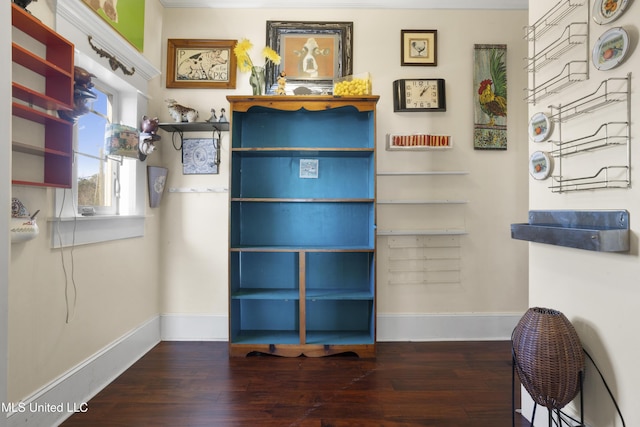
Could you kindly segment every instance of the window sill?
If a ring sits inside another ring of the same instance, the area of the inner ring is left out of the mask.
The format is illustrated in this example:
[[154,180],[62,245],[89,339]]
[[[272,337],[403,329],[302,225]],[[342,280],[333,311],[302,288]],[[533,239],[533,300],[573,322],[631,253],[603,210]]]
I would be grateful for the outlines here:
[[62,217],[61,218],[55,217],[46,219],[50,223],[51,235],[51,247],[56,248],[83,245],[139,237],[144,236],[144,228],[145,216],[141,215],[129,215],[125,216],[111,215],[98,215],[94,216]]

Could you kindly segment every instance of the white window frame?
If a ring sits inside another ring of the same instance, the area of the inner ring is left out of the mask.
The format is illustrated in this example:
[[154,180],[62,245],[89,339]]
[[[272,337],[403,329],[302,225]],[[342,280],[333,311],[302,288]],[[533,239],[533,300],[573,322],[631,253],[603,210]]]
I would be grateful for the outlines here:
[[[149,80],[159,75],[160,71],[156,68],[85,5],[79,0],[56,0],[56,31],[73,42],[76,48],[75,57],[75,64],[91,72],[108,85],[114,87],[119,93],[120,119],[122,123],[137,127],[140,119],[147,111],[148,98],[146,94]],[[116,215],[81,216],[72,200],[76,200],[72,189],[56,189],[55,194],[54,212],[51,218],[51,246],[55,248],[130,238],[143,236],[146,207],[146,162],[138,161],[134,176],[129,177],[129,184],[122,183],[122,197],[132,197],[135,201],[135,206]],[[135,68],[136,72],[133,76],[125,76],[118,70],[112,70],[109,66],[108,60],[100,58],[95,54],[88,41],[88,35],[92,35],[93,43],[108,51],[120,60],[129,69]]]
[[[119,212],[111,214],[102,214],[98,211],[94,216],[83,216],[78,212],[77,197],[77,169],[74,161],[73,184],[72,189],[57,189],[55,195],[55,210],[54,215],[51,219],[52,223],[51,247],[55,248],[102,242],[143,236],[146,198],[145,190],[146,184],[146,163],[136,160],[136,166],[133,174],[121,173],[120,179],[121,193],[120,198],[127,198],[130,203],[123,204]],[[123,86],[115,88],[118,93],[118,105],[113,107],[119,111],[127,111],[126,104],[136,103],[137,91],[130,87]],[[76,64],[90,70],[96,75],[99,70],[86,62],[91,60],[76,52]],[[122,121],[134,127],[136,114],[129,109],[129,116],[119,115]],[[113,85],[113,75],[109,83]]]
[[[119,114],[119,103],[120,95],[119,91],[101,81],[94,82],[94,90],[98,89],[102,92],[110,95],[112,103],[111,108],[111,122],[119,122],[120,115]],[[85,206],[93,209],[96,215],[118,215],[120,212],[118,206],[120,198],[113,189],[115,184],[113,176],[108,182],[112,189],[111,206]],[[78,181],[79,175],[77,167],[74,167],[73,176],[73,195],[76,202],[78,214],[82,215],[81,207],[79,203],[78,188]],[[74,166],[80,157],[86,155],[80,150],[79,145],[80,144],[77,127],[74,127]],[[118,175],[121,173],[120,166],[122,162],[118,162],[117,158],[111,158],[110,160],[104,159],[105,163],[108,161],[116,162],[115,168]],[[93,157],[89,152],[85,154]],[[97,158],[93,158],[97,161],[101,161]],[[86,114],[96,114],[90,112]],[[82,120],[82,115],[78,120]]]

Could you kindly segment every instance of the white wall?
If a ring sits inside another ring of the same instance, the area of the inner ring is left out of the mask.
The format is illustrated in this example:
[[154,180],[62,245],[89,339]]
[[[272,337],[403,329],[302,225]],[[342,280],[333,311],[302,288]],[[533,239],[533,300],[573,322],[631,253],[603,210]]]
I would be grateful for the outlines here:
[[[636,406],[640,395],[637,390],[640,374],[637,368],[637,356],[640,351],[636,313],[640,307],[640,289],[637,285],[640,270],[638,240],[638,223],[636,215],[640,214],[640,188],[635,170],[640,163],[640,151],[631,149],[632,185],[631,189],[608,189],[556,194],[548,190],[549,181],[538,182],[531,179],[529,183],[530,209],[627,209],[630,213],[631,235],[631,251],[624,254],[601,253],[534,243],[530,243],[529,272],[529,305],[554,308],[564,313],[576,328],[584,347],[594,358],[619,404],[627,426],[640,425],[640,412]],[[637,47],[638,33],[637,23],[640,16],[640,5],[632,3],[618,20],[603,26],[591,22],[588,52],[604,30],[621,25],[629,32],[632,40],[630,56],[621,66],[608,71],[598,71],[589,60],[590,76],[588,81],[577,84],[529,109],[530,114],[546,110],[547,105],[571,102],[591,92],[605,79],[612,77],[624,77],[632,70],[631,123],[632,142],[636,141],[640,128],[634,119],[640,110],[640,100],[637,96],[640,59]],[[585,411],[588,425],[601,427],[622,425],[595,369],[587,362],[585,388]],[[626,109],[612,106],[566,124],[561,128],[565,139],[584,135],[600,123],[615,120],[626,120]],[[574,160],[584,165],[585,169],[594,171],[612,158],[615,152],[611,149],[582,155]],[[531,24],[558,2],[553,0],[529,1]],[[541,149],[541,145],[529,143],[530,152]],[[546,415],[538,415],[541,425],[546,425]],[[556,129],[551,137],[557,137]]]
[[[147,210],[148,216],[145,225],[145,237],[53,251],[50,247],[51,223],[46,220],[55,216],[52,189],[11,186],[12,196],[22,200],[32,212],[39,208],[38,221],[41,233],[35,240],[11,245],[10,252],[8,311],[9,321],[8,356],[9,360],[8,391],[8,401],[15,402],[29,398],[82,364],[127,334],[159,315],[159,273],[157,267],[160,263],[159,211]],[[44,23],[54,27],[53,2],[39,2],[30,4],[29,10]],[[160,48],[158,35],[148,30],[158,31],[158,27],[150,24],[145,31],[145,48],[152,52],[150,59],[157,59]],[[156,21],[160,20],[158,2],[151,2],[146,12]],[[10,115],[3,105],[2,116],[10,119]]]
[[[386,238],[379,238],[378,287],[379,340],[406,339],[410,327],[409,339],[444,339],[482,336],[482,330],[472,332],[473,316],[452,335],[447,335],[447,329],[453,322],[442,322],[434,333],[426,333],[421,322],[435,324],[430,316],[443,314],[512,315],[518,318],[527,306],[527,246],[510,239],[509,223],[527,219],[527,147],[526,140],[527,108],[521,93],[527,82],[522,60],[528,48],[522,37],[522,28],[527,22],[527,11],[394,10],[354,9],[327,10],[193,9],[166,9],[164,16],[162,46],[164,68],[167,38],[249,39],[253,42],[256,56],[265,43],[266,20],[315,21],[352,21],[354,25],[354,73],[369,71],[373,77],[373,92],[380,95],[378,106],[378,169],[386,171],[465,170],[469,175],[457,177],[424,177],[404,182],[417,198],[468,199],[456,214],[469,235],[460,237],[462,264],[459,283],[451,285],[429,284],[389,285]],[[168,193],[166,199],[163,233],[164,262],[162,267],[163,309],[168,323],[184,322],[190,326],[184,333],[193,335],[199,319],[210,326],[199,328],[205,339],[226,339],[228,195],[224,193]],[[508,151],[481,151],[473,149],[473,56],[475,43],[507,44],[509,82]],[[393,113],[391,93],[393,80],[411,77],[446,78],[447,113]],[[205,119],[211,107],[227,109],[226,95],[251,94],[247,74],[238,72],[237,90],[166,89],[163,81],[155,89],[151,112],[165,121],[171,121],[162,99],[173,98],[182,104],[196,108]],[[400,67],[400,29],[438,29],[438,67]],[[168,186],[175,188],[224,188],[228,187],[229,139],[224,134],[220,175],[182,176],[180,152],[164,151],[163,161],[169,169]],[[385,134],[423,132],[452,135],[454,148],[443,152],[385,152]],[[395,188],[379,178],[377,199],[399,198]],[[436,209],[425,212],[424,228],[433,228],[430,218],[439,223],[451,212]],[[500,337],[507,338],[511,330],[513,318],[507,316]],[[379,224],[391,221],[390,213],[379,209]],[[170,338],[181,339],[177,331]],[[491,336],[487,327],[484,337]]]
[[[4,225],[9,223],[10,212],[3,208],[0,212],[0,224],[3,224],[0,230],[0,336],[0,402],[7,402],[7,375],[8,355],[7,351],[8,345],[8,317],[7,313],[8,301],[9,271],[9,228]],[[10,112],[11,72],[0,73],[0,99],[4,101],[0,105],[0,128],[7,130],[0,139],[0,172],[0,205],[9,206],[11,196],[10,175],[11,171],[10,154],[11,117]],[[9,57],[11,50],[10,44],[11,34],[11,6],[8,1],[2,8],[0,16],[0,57]],[[0,427],[6,426],[6,418],[0,415]]]
[[[162,9],[158,1],[147,1],[144,55],[162,70],[166,64],[166,38],[251,39],[257,47],[265,44],[265,20],[353,21],[355,29],[354,48],[354,72],[370,71],[374,78],[374,92],[382,97],[378,106],[379,170],[426,170],[439,168],[470,171],[461,181],[442,182],[468,201],[463,216],[468,235],[461,238],[463,259],[460,285],[450,288],[417,285],[393,287],[385,283],[385,262],[379,262],[379,314],[395,320],[409,318],[410,339],[421,339],[420,318],[465,319],[457,332],[486,337],[490,330],[472,330],[471,323],[483,316],[510,319],[527,308],[527,245],[509,239],[509,223],[525,219],[527,207],[527,146],[523,144],[528,112],[521,100],[521,89],[526,84],[520,60],[527,51],[520,32],[527,19],[526,11],[332,10],[262,10]],[[65,278],[60,251],[49,250],[47,239],[50,230],[44,218],[52,217],[52,190],[12,187],[13,194],[41,211],[42,234],[38,239],[10,249],[9,306],[9,402],[27,398],[160,313],[168,319],[167,330],[178,324],[174,338],[226,339],[228,194],[224,193],[166,193],[160,209],[150,211],[144,238],[79,247],[73,250],[77,296],[72,322],[66,323],[65,286],[73,286],[70,277]],[[473,45],[477,43],[504,43],[508,44],[509,92],[509,149],[501,153],[472,150],[472,85]],[[393,79],[409,77],[441,77],[447,79],[448,112],[436,114],[393,114],[390,94]],[[228,107],[225,95],[249,94],[248,76],[239,74],[237,91],[165,89],[164,75],[150,82],[151,98],[148,113],[169,121],[163,100],[169,96],[199,109],[205,117],[210,108]],[[229,137],[223,139],[221,174],[213,176],[182,176],[180,153],[172,149],[170,136],[165,133],[152,162],[170,167],[168,188],[223,188],[228,187]],[[400,29],[438,29],[439,47],[438,67],[399,67]],[[383,135],[403,131],[452,134],[455,148],[443,153],[385,153]],[[40,20],[52,23],[51,2],[37,2],[29,7]],[[445,324],[433,333],[436,338],[447,339]],[[69,268],[71,252],[65,251],[65,266]],[[400,338],[399,331],[389,330],[388,337]]]

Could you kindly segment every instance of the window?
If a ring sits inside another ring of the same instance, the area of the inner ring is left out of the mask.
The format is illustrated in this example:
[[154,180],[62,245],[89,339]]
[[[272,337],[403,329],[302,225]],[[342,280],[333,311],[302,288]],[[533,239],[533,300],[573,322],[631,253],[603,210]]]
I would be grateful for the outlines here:
[[53,247],[112,240],[143,235],[146,174],[146,164],[135,158],[119,156],[108,156],[105,152],[105,132],[111,123],[121,123],[137,127],[138,105],[138,91],[124,81],[115,77],[113,72],[101,73],[101,69],[81,54],[76,54],[76,63],[96,75],[92,80],[94,84],[92,90],[98,97],[91,103],[89,112],[78,117],[74,130],[74,187],[70,190],[57,190],[56,195],[56,225],[52,234]]
[[119,122],[119,111],[120,97],[118,91],[98,81],[94,81],[95,85],[92,90],[98,97],[92,104],[90,112],[78,118],[77,130],[75,163],[76,167],[76,191],[74,195],[77,201],[78,214],[83,215],[92,214],[103,215],[107,214],[118,215],[136,211],[135,206],[136,201],[127,196],[132,193],[122,188],[131,186],[131,176],[135,176],[136,159],[130,157],[110,156],[105,151],[105,130],[110,124]]
[[[104,136],[95,140],[92,147],[75,146],[78,152],[75,157],[77,166],[76,180],[89,178],[100,171],[101,164],[104,169],[104,182],[109,182],[109,187],[105,183],[101,190],[97,182],[91,189],[102,198],[98,204],[95,197],[91,202],[78,197],[78,184],[73,190],[57,188],[55,196],[55,208],[52,220],[52,247],[59,247],[135,237],[144,235],[144,220],[147,190],[146,177],[146,163],[132,158],[103,162],[93,158],[93,171],[80,166],[82,162],[91,159],[92,149],[99,150],[103,143]],[[94,74],[93,82],[111,103],[112,122],[138,127],[140,118],[147,113],[149,81],[160,75],[160,71],[89,8],[79,7],[77,0],[56,0],[56,31],[67,39],[76,41],[75,64]],[[121,60],[128,69],[135,69],[135,75],[125,75],[118,70],[111,69],[108,61],[95,55],[94,51],[84,42],[90,34],[99,46]],[[78,213],[80,205],[96,207],[96,216],[83,216]],[[119,180],[112,185],[114,169]],[[100,105],[96,104],[94,110],[100,111]],[[110,202],[112,211],[105,209]],[[81,116],[88,119],[94,114]]]
[[92,90],[97,96],[89,113],[79,117],[77,124],[77,145],[75,159],[78,214],[93,212],[97,214],[118,214],[117,209],[119,192],[115,191],[119,181],[119,160],[105,156],[104,149],[104,133],[106,128],[114,119],[113,105],[116,100],[114,91],[98,83]]

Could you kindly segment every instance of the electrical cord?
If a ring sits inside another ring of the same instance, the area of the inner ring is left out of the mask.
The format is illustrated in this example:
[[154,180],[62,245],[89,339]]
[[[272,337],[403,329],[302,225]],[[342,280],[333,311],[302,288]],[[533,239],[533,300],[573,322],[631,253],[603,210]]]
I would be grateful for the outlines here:
[[618,404],[602,373],[589,353],[583,348],[584,353],[589,359],[595,368],[599,375],[612,401],[621,420],[623,427],[626,427],[626,425],[620,409]]
[[[591,362],[599,375],[605,388],[607,391],[622,423],[622,427],[626,427],[626,424],[619,406],[612,392],[605,379],[603,374],[598,367],[591,355],[583,348],[583,352]],[[512,351],[512,388],[515,380],[516,368],[517,360],[515,354],[515,350],[512,345],[511,353]],[[559,414],[563,417],[563,421],[568,425],[570,424],[566,420],[568,417],[572,422],[580,423],[580,421],[567,414],[563,411],[559,410]],[[515,395],[512,389],[512,410],[512,425],[515,425]],[[535,418],[535,410],[537,406],[537,402],[534,402],[533,418]],[[512,334],[512,343],[513,341],[513,332]]]
[[[66,314],[65,319],[65,323],[70,323],[74,316],[77,299],[77,288],[74,277],[74,258],[73,253],[75,245],[75,239],[77,220],[77,216],[74,214],[74,224],[72,236],[72,242],[70,252],[71,272],[70,276],[73,289],[73,305],[70,304],[69,291],[69,275],[66,268],[64,253],[64,249],[60,227],[62,215],[66,199],[66,190],[63,190],[63,196],[59,214],[58,215],[58,220],[56,229],[60,248],[61,262],[65,283],[64,289],[65,293]],[[72,206],[75,210],[75,207],[72,199]]]

